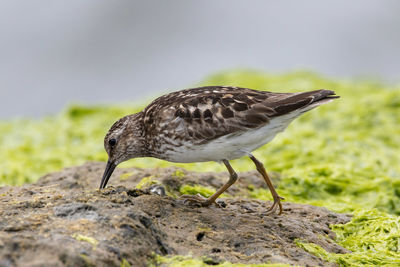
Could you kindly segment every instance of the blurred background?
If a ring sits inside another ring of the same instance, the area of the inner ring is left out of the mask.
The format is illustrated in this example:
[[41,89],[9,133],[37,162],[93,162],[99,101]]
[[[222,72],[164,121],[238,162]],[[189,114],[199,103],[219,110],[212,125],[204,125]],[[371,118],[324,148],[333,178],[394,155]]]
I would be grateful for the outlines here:
[[184,0],[154,1],[58,0],[28,1],[2,0],[0,4],[0,87],[1,96],[0,119],[20,117],[37,117],[58,112],[70,103],[103,104],[149,100],[160,93],[189,87],[197,84],[209,74],[228,69],[249,68],[275,73],[301,69],[314,71],[330,77],[365,79],[377,79],[389,84],[400,82],[400,30],[400,1],[391,0],[278,1],[255,0],[251,1],[225,0],[188,1]]

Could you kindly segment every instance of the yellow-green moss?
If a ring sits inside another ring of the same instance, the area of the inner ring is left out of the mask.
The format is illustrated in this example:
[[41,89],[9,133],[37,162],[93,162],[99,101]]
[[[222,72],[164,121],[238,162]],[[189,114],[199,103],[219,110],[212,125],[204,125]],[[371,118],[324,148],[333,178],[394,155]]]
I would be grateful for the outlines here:
[[358,266],[362,265],[373,266],[400,266],[400,217],[373,210],[368,211],[360,210],[355,212],[352,221],[344,225],[337,225],[331,226],[337,235],[337,243],[353,252],[352,253],[342,254],[329,253],[319,246],[315,244],[302,242],[301,240],[296,241],[298,245],[307,251],[330,262],[335,262],[342,266]]
[[181,170],[177,170],[171,175],[177,178],[181,178],[185,176],[184,172]]
[[[212,265],[207,263],[209,259],[205,257],[206,258],[194,258],[190,256],[182,256],[164,257],[159,255],[155,255],[155,262],[149,266],[154,266],[162,264],[171,267],[208,267]],[[235,263],[226,262],[215,265],[213,262],[212,266],[217,266],[222,267],[289,267],[292,265],[284,264],[247,264]]]
[[125,180],[132,176],[134,173],[133,172],[130,172],[126,173],[120,175],[120,180]]
[[89,243],[93,245],[93,246],[97,246],[98,242],[99,243],[95,238],[79,234],[76,234],[76,233],[72,235],[73,238],[79,241],[84,241]]
[[81,263],[83,266],[91,267],[95,267],[96,266],[88,255],[83,254],[79,254],[80,258],[83,260],[83,264]]
[[125,259],[122,259],[120,266],[121,267],[131,267],[130,263]]
[[149,187],[154,184],[157,184],[158,183],[154,178],[153,176],[150,176],[142,178],[136,186],[137,189],[142,189],[148,187]]

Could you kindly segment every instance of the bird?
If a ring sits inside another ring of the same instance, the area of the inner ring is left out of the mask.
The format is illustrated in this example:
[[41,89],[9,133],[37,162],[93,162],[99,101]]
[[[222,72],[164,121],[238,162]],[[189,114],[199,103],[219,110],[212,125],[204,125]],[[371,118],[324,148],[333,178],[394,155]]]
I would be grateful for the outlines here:
[[207,198],[200,195],[183,195],[179,197],[185,201],[193,203],[206,207],[216,203],[216,199],[238,179],[238,175],[231,165],[229,161],[246,156],[250,158],[266,183],[273,197],[273,203],[266,213],[282,214],[283,208],[281,202],[284,198],[277,193],[262,162],[255,158],[252,152],[268,143],[280,132],[284,131],[291,121],[308,111],[316,107],[329,102],[339,97],[331,90],[322,89],[304,92],[284,93],[256,90],[247,88],[228,86],[205,86],[196,88],[182,90],[166,94],[157,98],[141,111],[124,117],[118,120],[111,126],[104,139],[104,146],[109,158],[101,180],[100,189],[105,188],[111,175],[118,164],[133,158],[144,157],[151,157],[177,163],[205,162],[212,161],[222,163],[226,166],[229,174],[229,180],[211,196]]

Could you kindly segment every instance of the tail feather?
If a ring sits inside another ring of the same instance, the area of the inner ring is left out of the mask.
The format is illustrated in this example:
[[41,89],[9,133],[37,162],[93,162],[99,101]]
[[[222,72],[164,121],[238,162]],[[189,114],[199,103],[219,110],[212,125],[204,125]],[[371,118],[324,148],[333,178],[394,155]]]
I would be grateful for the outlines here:
[[300,110],[303,112],[307,111],[322,104],[332,101],[334,99],[339,98],[339,96],[335,95],[335,92],[331,90],[320,89],[320,90],[311,91],[307,92],[297,93],[290,95],[273,103],[269,106],[274,109],[275,113],[273,116],[278,116],[286,114],[296,110]]

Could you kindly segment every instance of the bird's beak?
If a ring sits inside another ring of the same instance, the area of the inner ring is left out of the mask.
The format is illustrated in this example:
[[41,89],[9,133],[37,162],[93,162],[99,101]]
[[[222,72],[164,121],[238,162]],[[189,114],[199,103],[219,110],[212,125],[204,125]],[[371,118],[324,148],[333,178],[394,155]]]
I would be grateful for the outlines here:
[[109,160],[108,160],[105,171],[104,172],[101,182],[100,187],[100,189],[105,188],[106,185],[115,168],[116,168],[116,164],[115,164]]

